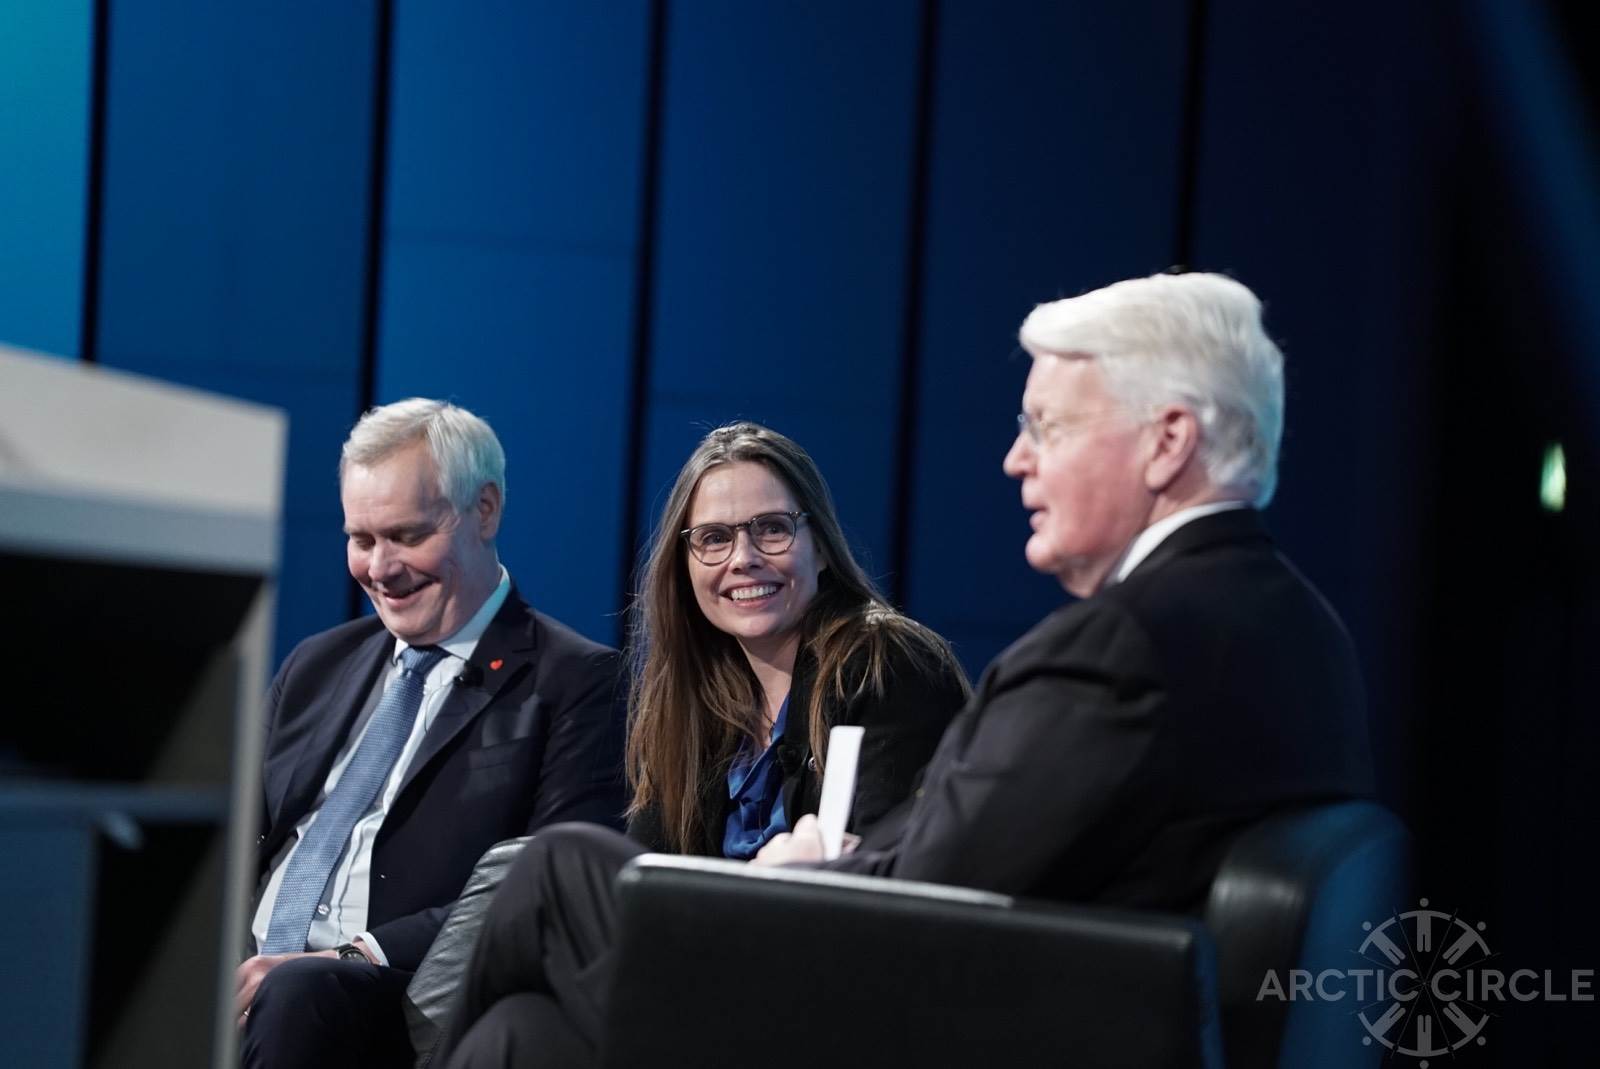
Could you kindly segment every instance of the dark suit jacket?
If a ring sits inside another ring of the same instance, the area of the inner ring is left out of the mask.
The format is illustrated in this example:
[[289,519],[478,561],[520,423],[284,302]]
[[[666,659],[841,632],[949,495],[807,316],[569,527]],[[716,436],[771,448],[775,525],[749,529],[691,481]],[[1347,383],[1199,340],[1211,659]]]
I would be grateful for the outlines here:
[[[619,655],[530,608],[513,589],[479,641],[467,668],[424,739],[375,841],[367,925],[394,967],[415,969],[480,855],[498,840],[529,833],[546,824],[577,820],[620,826],[625,799],[621,762],[625,707]],[[332,764],[393,649],[393,637],[374,616],[325,631],[300,643],[280,668],[267,696],[263,826],[258,842],[258,876],[263,889],[270,863],[317,798]]]
[[1253,509],[1204,516],[1174,531],[1125,581],[1053,613],[1000,655],[986,671],[975,695],[941,742],[910,816],[892,840],[869,836],[860,851],[822,867],[946,883],[1054,899],[1182,910],[1199,908],[1230,839],[1240,828],[1271,811],[1318,800],[1368,795],[1374,787],[1359,671],[1349,638],[1329,605],[1276,551]]
[[[914,783],[964,699],[966,691],[954,665],[933,672],[898,651],[890,659],[882,698],[869,693],[828,713],[830,725],[859,725],[865,727],[849,826],[857,834],[874,827],[908,798]],[[816,670],[815,658],[803,651],[796,659],[784,736],[777,743],[777,758],[783,770],[783,808],[791,824],[802,815],[818,811],[822,782],[813,761],[808,713]],[[690,853],[722,857],[725,826],[732,804],[727,792],[726,762],[709,777],[699,800],[704,838]],[[663,852],[669,849],[658,811],[652,808],[633,816],[627,833],[651,851]]]

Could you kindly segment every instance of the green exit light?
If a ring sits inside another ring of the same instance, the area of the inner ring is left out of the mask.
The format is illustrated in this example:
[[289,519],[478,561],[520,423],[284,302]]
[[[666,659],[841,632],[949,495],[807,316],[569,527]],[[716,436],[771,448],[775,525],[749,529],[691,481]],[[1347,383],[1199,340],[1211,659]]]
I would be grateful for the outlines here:
[[1540,502],[1545,510],[1551,512],[1561,512],[1565,504],[1567,479],[1563,449],[1559,443],[1552,443],[1545,450],[1540,481]]

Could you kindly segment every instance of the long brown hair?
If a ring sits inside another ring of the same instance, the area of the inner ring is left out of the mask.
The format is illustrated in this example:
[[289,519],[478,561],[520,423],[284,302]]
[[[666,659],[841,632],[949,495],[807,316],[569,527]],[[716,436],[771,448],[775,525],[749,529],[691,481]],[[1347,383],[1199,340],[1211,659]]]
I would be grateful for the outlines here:
[[703,831],[698,801],[704,785],[721,773],[744,739],[759,747],[765,731],[760,686],[737,640],[712,626],[698,607],[688,576],[682,537],[692,496],[708,470],[727,463],[752,462],[768,468],[792,493],[826,567],[818,578],[818,590],[801,621],[801,655],[814,658],[817,674],[808,705],[809,741],[820,772],[825,759],[829,706],[850,701],[869,690],[882,694],[890,652],[900,649],[928,671],[947,671],[966,683],[945,640],[892,608],[851,555],[826,484],[811,457],[794,440],[758,424],[743,421],[715,429],[705,437],[678,474],[653,536],[630,610],[629,660],[633,666],[626,765],[634,792],[630,814],[655,806],[668,844],[680,851],[691,849]]

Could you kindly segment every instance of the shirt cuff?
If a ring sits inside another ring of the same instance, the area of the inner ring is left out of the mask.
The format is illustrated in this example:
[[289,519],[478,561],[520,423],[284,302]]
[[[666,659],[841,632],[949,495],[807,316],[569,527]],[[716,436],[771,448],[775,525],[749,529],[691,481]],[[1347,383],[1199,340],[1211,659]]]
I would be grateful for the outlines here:
[[352,941],[359,940],[373,957],[377,959],[378,964],[387,967],[389,963],[387,957],[379,943],[369,931],[362,931]]

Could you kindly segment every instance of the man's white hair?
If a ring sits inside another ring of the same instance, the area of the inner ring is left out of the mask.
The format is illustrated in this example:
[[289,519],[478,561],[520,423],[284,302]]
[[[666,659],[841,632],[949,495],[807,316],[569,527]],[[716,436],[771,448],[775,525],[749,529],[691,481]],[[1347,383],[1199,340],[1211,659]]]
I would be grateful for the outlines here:
[[460,514],[472,510],[481,488],[485,483],[495,483],[503,503],[505,492],[505,453],[489,423],[464,408],[439,400],[412,398],[369,409],[358,421],[343,446],[339,468],[341,484],[349,465],[371,466],[419,440],[427,443],[438,474],[440,491]]
[[1032,355],[1092,359],[1101,367],[1108,390],[1131,410],[1149,412],[1162,404],[1179,403],[1195,411],[1202,428],[1198,455],[1213,485],[1239,494],[1261,508],[1273,497],[1284,407],[1282,353],[1264,331],[1260,300],[1243,284],[1215,273],[1160,274],[1122,281],[1077,297],[1038,305],[1020,327],[1019,342]]

